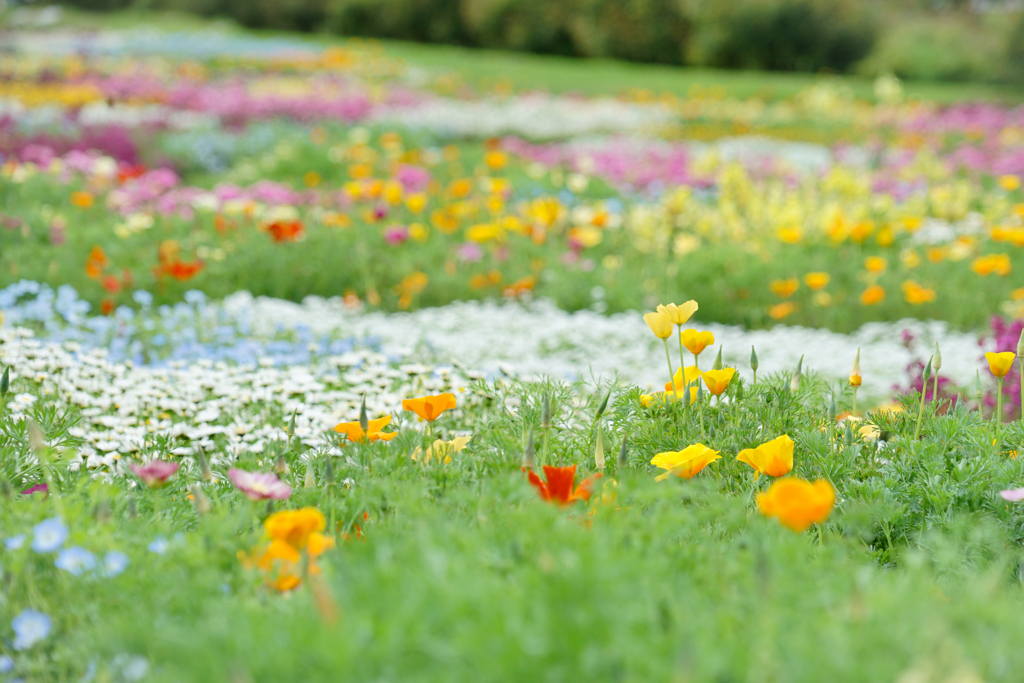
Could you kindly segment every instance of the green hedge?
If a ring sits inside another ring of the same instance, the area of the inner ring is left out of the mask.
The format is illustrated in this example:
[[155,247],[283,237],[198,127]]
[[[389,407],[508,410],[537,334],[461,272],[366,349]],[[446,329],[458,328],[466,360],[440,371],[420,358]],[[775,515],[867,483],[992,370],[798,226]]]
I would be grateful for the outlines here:
[[646,62],[776,70],[848,71],[873,48],[879,28],[855,0],[738,0],[727,3],[678,0],[69,0],[70,4],[92,9],[111,9],[129,4],[138,8],[185,11],[208,16],[226,16],[248,27],[306,31],[327,31],[340,34],[442,43],[584,57],[607,57]]

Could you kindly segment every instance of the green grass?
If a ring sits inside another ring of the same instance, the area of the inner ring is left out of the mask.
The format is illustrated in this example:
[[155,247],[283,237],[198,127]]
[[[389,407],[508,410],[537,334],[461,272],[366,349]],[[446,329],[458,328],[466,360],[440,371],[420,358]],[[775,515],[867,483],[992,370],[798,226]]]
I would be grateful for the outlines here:
[[[576,92],[591,95],[618,95],[635,89],[686,96],[695,87],[720,89],[726,95],[738,98],[758,97],[767,100],[787,98],[810,86],[820,83],[838,83],[849,88],[858,98],[873,99],[873,80],[858,76],[736,71],[690,67],[674,67],[636,63],[607,59],[584,59],[387,40],[379,40],[388,55],[431,70],[434,75],[454,74],[471,86],[487,90],[499,83],[510,83],[516,90],[544,90],[555,93]],[[295,33],[243,29],[226,20],[209,21],[189,15],[170,12],[125,11],[97,14],[66,10],[65,24],[78,27],[122,29],[148,27],[164,30],[192,30],[211,28],[228,32],[267,37],[281,36],[296,37]],[[1019,88],[993,84],[909,81],[904,84],[907,97],[946,103],[970,100],[1017,102],[1024,100],[1024,93]],[[323,45],[345,44],[347,38],[323,34],[310,34],[302,37]]]
[[[1013,681],[1024,664],[1021,577],[1024,510],[998,499],[996,491],[1024,477],[1024,460],[1011,460],[1001,451],[1024,442],[1020,422],[1004,428],[998,449],[992,446],[992,424],[961,408],[939,417],[926,405],[921,441],[913,440],[914,415],[876,416],[872,421],[890,437],[882,449],[859,437],[830,441],[822,398],[828,388],[811,375],[793,392],[788,376],[774,376],[739,392],[740,378],[729,387],[733,405],[703,407],[705,428],[694,409],[638,407],[636,389],[617,388],[604,421],[610,461],[592,502],[563,509],[540,501],[519,468],[523,430],[538,430],[543,396],[554,396],[552,449],[537,448],[537,458],[593,472],[594,430],[590,427],[600,396],[583,387],[540,384],[478,384],[433,429],[473,431],[473,444],[449,465],[414,463],[408,453],[424,436],[397,423],[398,438],[388,444],[347,445],[344,457],[314,459],[315,486],[303,488],[303,448],[280,442],[269,444],[268,457],[283,453],[296,491],[287,503],[253,505],[232,489],[217,466],[216,483],[202,484],[190,458],[166,489],[140,490],[121,477],[105,483],[55,467],[52,483],[60,495],[23,497],[0,508],[5,537],[27,532],[42,519],[61,514],[72,529],[68,544],[129,553],[129,570],[114,578],[74,577],[53,567],[52,556],[24,549],[4,552],[5,600],[0,606],[0,632],[27,605],[55,616],[55,635],[27,653],[11,653],[30,680],[76,681],[93,661],[102,680],[117,680],[125,656],[144,656],[157,681],[338,680],[456,681],[543,680],[822,681],[888,680],[954,670],[966,680]],[[278,595],[236,557],[262,544],[259,522],[273,509],[316,506],[335,522],[340,546],[320,560],[323,573],[290,595]],[[834,482],[839,504],[827,522],[799,535],[756,513],[755,496],[772,482],[734,459],[737,451],[782,433],[796,440],[795,475]],[[656,482],[648,462],[654,453],[702,441],[724,456],[692,479]],[[0,419],[0,472],[6,481],[38,481],[42,472],[30,460],[24,424]],[[68,420],[53,419],[54,398],[46,396],[34,410],[51,443],[67,442]],[[212,501],[212,511],[198,516],[184,493],[198,482]],[[239,409],[260,412],[280,425],[280,408],[268,403]],[[629,461],[617,465],[613,453],[624,434],[630,439]],[[157,535],[173,539],[165,556],[145,550]],[[264,470],[252,455],[243,455],[236,466]],[[30,381],[19,379],[15,391],[38,391]],[[358,521],[366,537],[345,541]],[[502,408],[518,401],[516,414]]]

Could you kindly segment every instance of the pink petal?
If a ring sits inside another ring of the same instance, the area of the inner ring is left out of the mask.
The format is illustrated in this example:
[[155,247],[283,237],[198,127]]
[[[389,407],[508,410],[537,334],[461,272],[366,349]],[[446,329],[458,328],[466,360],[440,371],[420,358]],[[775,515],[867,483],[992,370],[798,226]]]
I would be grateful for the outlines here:
[[1000,496],[1007,501],[1016,502],[1024,500],[1024,488],[1020,488],[1016,489],[1012,489],[1000,491]]

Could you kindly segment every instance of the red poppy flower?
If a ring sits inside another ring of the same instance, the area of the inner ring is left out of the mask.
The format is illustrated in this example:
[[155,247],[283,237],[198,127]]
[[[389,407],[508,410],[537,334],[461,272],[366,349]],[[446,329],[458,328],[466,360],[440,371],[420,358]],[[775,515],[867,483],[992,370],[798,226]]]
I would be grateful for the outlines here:
[[573,488],[576,472],[576,465],[565,467],[559,467],[543,466],[546,483],[532,471],[528,471],[528,477],[530,484],[536,488],[542,500],[553,502],[563,506],[571,504],[578,500],[588,501],[593,492],[593,484],[603,475],[599,473],[585,479],[577,487]]
[[160,269],[161,273],[179,281],[187,281],[199,273],[203,268],[203,262],[198,260],[190,262],[175,261],[163,265]]

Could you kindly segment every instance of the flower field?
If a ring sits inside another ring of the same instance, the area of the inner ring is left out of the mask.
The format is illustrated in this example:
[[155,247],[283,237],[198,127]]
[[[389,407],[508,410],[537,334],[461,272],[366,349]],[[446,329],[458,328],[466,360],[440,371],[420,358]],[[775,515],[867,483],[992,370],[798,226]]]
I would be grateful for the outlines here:
[[855,97],[846,81],[823,77],[791,97],[736,97],[720,87],[693,87],[685,96],[636,88],[602,95],[520,89],[398,59],[389,44],[250,34],[211,26],[202,34],[142,28],[82,32],[72,24],[7,32],[0,70],[0,681],[524,680],[865,681],[960,683],[1019,680],[1024,594],[1024,192],[1024,108],[1000,102],[935,103],[910,97],[892,76],[872,82],[873,98]]

